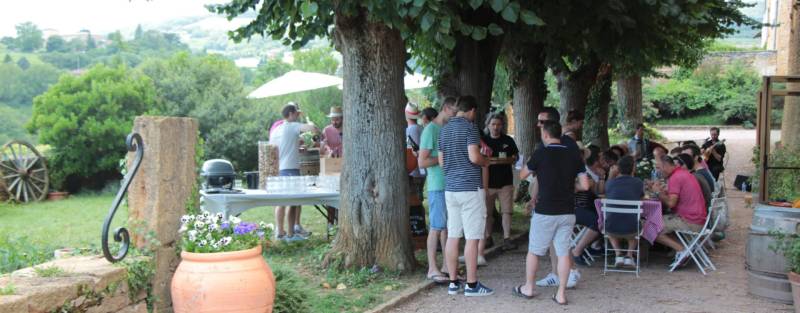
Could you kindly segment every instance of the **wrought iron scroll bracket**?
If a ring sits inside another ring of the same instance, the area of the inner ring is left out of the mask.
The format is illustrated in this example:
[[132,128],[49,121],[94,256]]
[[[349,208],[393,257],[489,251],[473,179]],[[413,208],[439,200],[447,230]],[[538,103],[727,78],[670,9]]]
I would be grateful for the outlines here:
[[136,152],[131,168],[123,179],[123,182],[105,219],[103,226],[101,237],[101,244],[104,257],[112,263],[121,261],[127,255],[130,243],[130,238],[128,230],[123,227],[117,228],[114,233],[114,241],[123,243],[116,255],[112,255],[109,248],[108,237],[110,225],[112,220],[126,193],[133,178],[137,172],[143,157],[143,141],[141,137],[138,133],[130,133],[126,139],[126,144],[128,152]]

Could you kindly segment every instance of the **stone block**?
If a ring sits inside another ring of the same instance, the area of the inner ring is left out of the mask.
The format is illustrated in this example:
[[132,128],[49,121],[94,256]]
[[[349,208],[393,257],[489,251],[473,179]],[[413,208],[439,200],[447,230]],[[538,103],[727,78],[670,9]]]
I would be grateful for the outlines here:
[[5,295],[0,297],[0,312],[7,313],[28,313],[26,297],[19,295]]
[[118,311],[118,313],[147,313],[147,308],[146,303],[142,302],[143,303],[138,303],[127,307],[122,309],[123,310]]
[[106,313],[117,312],[128,306],[130,304],[130,300],[126,294],[121,294],[123,295],[109,296],[102,299],[99,305],[88,308],[86,312],[89,313]]

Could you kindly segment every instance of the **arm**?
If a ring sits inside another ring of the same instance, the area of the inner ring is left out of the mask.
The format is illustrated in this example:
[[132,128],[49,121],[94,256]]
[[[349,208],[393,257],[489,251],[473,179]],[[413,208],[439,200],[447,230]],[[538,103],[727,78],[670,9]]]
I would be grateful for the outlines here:
[[444,164],[443,159],[444,161],[443,154],[443,153],[440,149],[438,152],[438,163],[444,170]]
[[480,149],[479,145],[469,145],[468,148],[468,154],[470,162],[476,165],[484,167],[489,165],[489,162],[487,158],[480,154]]
[[316,126],[308,124],[301,124],[299,128],[300,132],[306,132],[311,131],[315,133],[320,133],[319,129]]
[[708,149],[711,149],[711,155],[718,161],[722,161],[722,155],[719,153],[718,152],[716,148],[715,150],[715,145]]
[[438,157],[432,157],[431,155],[431,151],[427,149],[421,149],[420,151],[419,149],[418,163],[420,168],[426,168],[438,165],[439,161]]
[[577,186],[579,191],[588,191],[590,188],[590,180],[587,174],[586,173],[582,173],[578,175],[578,186]]
[[666,205],[670,209],[674,208],[677,204],[678,200],[678,196],[674,194],[666,194],[660,193],[659,196],[659,200]]

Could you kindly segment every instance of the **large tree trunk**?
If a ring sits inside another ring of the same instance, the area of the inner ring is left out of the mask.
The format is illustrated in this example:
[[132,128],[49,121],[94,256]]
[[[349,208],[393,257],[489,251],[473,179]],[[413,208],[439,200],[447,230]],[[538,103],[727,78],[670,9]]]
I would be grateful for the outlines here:
[[631,75],[617,79],[618,109],[620,120],[621,132],[626,137],[632,136],[636,129],[636,125],[643,122],[642,103],[642,79],[640,75]]
[[405,168],[405,145],[403,109],[406,101],[403,83],[405,57],[406,53],[403,41],[398,30],[389,28],[381,23],[368,22],[363,14],[349,18],[337,13],[335,35],[337,45],[343,56],[343,107],[345,123],[343,148],[346,153],[341,181],[341,207],[339,211],[339,230],[333,247],[326,259],[326,264],[337,264],[333,260],[339,259],[345,267],[361,267],[377,265],[391,271],[409,271],[415,266],[410,239],[409,214],[406,197],[408,178]]
[[560,106],[561,120],[562,124],[566,122],[567,113],[572,110],[576,110],[581,113],[585,114],[585,110],[590,90],[594,84],[600,64],[597,60],[592,60],[581,65],[575,70],[566,69],[566,66],[554,67],[553,70],[558,82],[558,89],[560,93]]
[[545,80],[546,69],[543,46],[528,44],[522,47],[514,46],[515,42],[508,42],[503,59],[508,72],[512,88],[512,104],[514,115],[514,131],[515,141],[522,156],[528,159],[532,154],[536,144],[541,141],[537,122],[537,115],[543,109],[547,91]]
[[604,64],[598,74],[596,82],[590,92],[588,103],[587,103],[585,120],[583,130],[583,141],[585,145],[594,144],[605,150],[609,148],[608,127],[609,104],[611,100],[612,71],[610,65]]
[[491,98],[496,64],[500,49],[502,38],[491,36],[481,41],[476,41],[468,37],[461,36],[454,49],[453,55],[455,60],[452,70],[442,76],[438,91],[440,97],[453,96],[463,96],[470,95],[475,97],[478,105],[476,120],[481,130],[486,115],[491,105]]
[[[800,148],[800,97],[796,96],[786,96],[785,100],[781,128],[781,140],[784,146],[788,148]],[[800,4],[795,4],[792,6],[790,34],[788,49],[788,58],[787,75],[800,75]],[[793,89],[797,89],[800,84],[794,83]]]

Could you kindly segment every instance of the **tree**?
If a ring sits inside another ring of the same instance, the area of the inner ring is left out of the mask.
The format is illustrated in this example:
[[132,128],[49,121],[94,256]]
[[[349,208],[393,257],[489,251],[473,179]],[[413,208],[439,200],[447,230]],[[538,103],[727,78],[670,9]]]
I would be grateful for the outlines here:
[[12,57],[8,54],[6,54],[3,61],[4,64],[12,63],[13,61]]
[[16,25],[16,34],[17,32],[16,42],[20,50],[24,52],[31,52],[40,49],[42,46],[44,41],[42,32],[36,25],[31,22],[24,22]]
[[31,136],[25,132],[24,125],[29,117],[20,110],[15,109],[0,102],[0,143],[3,144],[13,139],[32,140]]
[[142,27],[141,24],[138,24],[134,34],[134,40],[139,40],[143,38],[144,32]]
[[544,48],[542,44],[531,43],[524,39],[526,33],[519,29],[509,34],[501,58],[501,63],[507,68],[512,91],[512,103],[514,115],[515,137],[521,155],[526,158],[532,156],[536,143],[541,141],[537,122],[538,114],[544,107],[544,102],[548,92],[545,82],[545,76],[546,72]]
[[28,61],[26,57],[22,56],[17,62],[17,66],[23,70],[27,70],[30,66],[30,62]]
[[119,177],[117,168],[120,159],[124,158],[126,152],[124,138],[130,131],[134,117],[143,114],[154,100],[154,90],[150,79],[137,71],[131,70],[123,66],[113,68],[102,65],[96,65],[83,75],[79,76],[66,75],[42,95],[35,98],[32,117],[26,128],[31,132],[38,134],[40,143],[47,144],[52,147],[48,161],[50,170],[51,182],[55,189],[77,190],[80,186],[64,185],[64,181],[78,179],[100,181],[101,185],[108,177]]
[[257,168],[257,147],[254,143],[260,140],[266,140],[268,121],[278,116],[277,108],[249,103],[244,97],[244,87],[236,66],[230,61],[219,55],[193,56],[186,52],[180,52],[167,59],[148,59],[137,68],[151,78],[155,86],[156,101],[152,110],[153,114],[198,118],[200,135],[205,140],[205,155],[209,158],[223,158],[232,162],[237,170],[249,170]]
[[280,57],[275,58],[263,60],[259,65],[256,70],[255,76],[253,80],[253,86],[259,86],[290,71],[292,70],[293,66],[290,64],[283,62]]
[[48,64],[33,64],[27,70],[23,70],[13,63],[7,64],[0,64],[0,103],[4,103],[15,108],[29,108],[32,104],[33,98],[45,92],[49,87],[57,81],[61,73],[59,70]]
[[3,36],[5,37],[0,38],[0,44],[3,44],[7,49],[11,50],[15,50],[16,48],[16,39],[12,37],[7,36]]
[[46,51],[49,52],[65,52],[67,49],[67,43],[61,36],[55,35],[51,35],[53,36],[48,37],[46,45]]
[[295,52],[293,56],[294,60],[294,67],[299,70],[313,72],[317,72],[325,74],[334,75],[339,66],[339,63],[333,55],[333,49],[330,47],[326,47],[322,48],[314,48]]
[[86,31],[86,50],[93,50],[97,48],[97,46],[96,42],[94,38],[89,31]]

